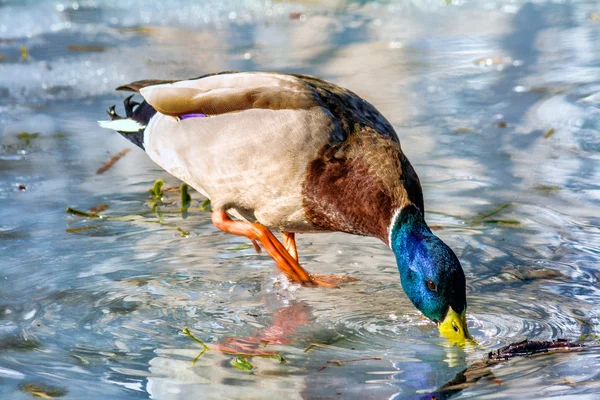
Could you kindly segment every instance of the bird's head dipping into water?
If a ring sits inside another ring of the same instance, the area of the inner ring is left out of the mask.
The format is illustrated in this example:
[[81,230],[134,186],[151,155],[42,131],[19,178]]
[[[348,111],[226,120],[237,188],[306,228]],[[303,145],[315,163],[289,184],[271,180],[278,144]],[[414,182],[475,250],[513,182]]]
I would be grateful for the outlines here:
[[435,235],[431,231],[425,222],[422,213],[414,206],[409,206],[402,209],[394,218],[390,231],[390,246],[395,254],[400,274],[402,287],[410,300],[426,317],[437,323],[441,334],[454,344],[463,345],[471,339],[466,324],[466,291],[465,276],[459,261],[453,251]]

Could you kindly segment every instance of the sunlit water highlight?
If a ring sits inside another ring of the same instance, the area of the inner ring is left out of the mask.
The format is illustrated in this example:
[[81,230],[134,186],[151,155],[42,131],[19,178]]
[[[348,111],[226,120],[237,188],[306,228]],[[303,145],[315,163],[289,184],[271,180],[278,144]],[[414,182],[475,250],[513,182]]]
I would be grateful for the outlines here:
[[[599,333],[600,185],[600,9],[595,1],[553,3],[508,1],[449,4],[439,1],[389,3],[329,1],[323,4],[282,2],[205,2],[200,5],[178,0],[156,2],[124,1],[0,1],[0,250],[0,398],[29,399],[32,385],[73,398],[321,398],[415,398],[436,389],[490,350],[522,339],[543,340],[564,338],[594,343]],[[178,212],[178,194],[168,193],[164,221],[191,232],[185,239],[174,228],[148,223],[87,219],[65,214],[67,205],[83,210],[106,203],[108,216],[149,213],[148,190],[159,177],[171,187],[179,186],[135,148],[101,176],[95,171],[113,155],[129,145],[122,137],[99,129],[94,121],[105,118],[103,111],[124,98],[112,88],[142,78],[187,78],[214,71],[236,69],[309,73],[331,79],[372,101],[394,125],[423,183],[430,226],[458,253],[468,278],[469,328],[480,346],[466,349],[449,346],[414,308],[402,292],[392,253],[377,240],[340,234],[299,236],[300,259],[310,272],[351,275],[361,280],[336,290],[298,288],[283,281],[265,255],[256,255],[243,238],[229,236],[213,228],[196,192],[187,219]],[[494,380],[483,379],[455,397],[507,398],[558,397],[597,398],[600,381],[599,351],[518,359],[494,368]],[[236,337],[254,341],[252,347],[281,353],[289,362],[252,358],[255,368],[249,372],[232,368],[232,356],[209,350],[192,365],[201,347],[181,332],[185,327],[211,347]],[[339,366],[327,361],[364,359]],[[19,132],[40,133],[18,138]]]

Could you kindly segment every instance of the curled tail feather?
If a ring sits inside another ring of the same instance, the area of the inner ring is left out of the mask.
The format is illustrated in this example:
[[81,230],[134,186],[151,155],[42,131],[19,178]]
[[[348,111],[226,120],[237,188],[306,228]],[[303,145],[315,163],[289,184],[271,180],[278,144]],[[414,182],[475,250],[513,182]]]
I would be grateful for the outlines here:
[[140,102],[132,101],[133,95],[124,99],[125,118],[116,113],[114,105],[110,107],[107,113],[110,119],[109,121],[98,121],[99,125],[104,128],[114,130],[118,132],[134,144],[143,149],[144,130],[152,117],[156,114],[156,110],[145,101]]

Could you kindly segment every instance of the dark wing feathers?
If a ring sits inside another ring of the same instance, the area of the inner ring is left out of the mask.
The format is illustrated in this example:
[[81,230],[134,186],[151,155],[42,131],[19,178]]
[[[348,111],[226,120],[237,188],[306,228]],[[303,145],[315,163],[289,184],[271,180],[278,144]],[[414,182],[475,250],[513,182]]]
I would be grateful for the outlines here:
[[126,91],[139,92],[143,88],[149,86],[161,84],[165,84],[177,82],[177,80],[168,80],[148,79],[144,79],[146,80],[141,80],[129,83],[129,84],[122,85],[116,88],[116,90],[121,91]]

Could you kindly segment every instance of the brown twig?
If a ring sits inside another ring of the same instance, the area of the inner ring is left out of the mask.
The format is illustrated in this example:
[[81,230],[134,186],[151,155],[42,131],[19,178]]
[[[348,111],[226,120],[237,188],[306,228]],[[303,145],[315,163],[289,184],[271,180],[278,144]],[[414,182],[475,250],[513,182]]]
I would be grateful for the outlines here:
[[90,212],[94,214],[98,214],[104,211],[109,208],[108,204],[99,204],[95,206],[91,208],[90,207]]
[[[362,358],[346,360],[333,360],[327,361],[327,364],[334,364],[338,366],[341,366],[346,363],[349,363],[361,361],[374,360],[379,361],[383,359],[379,357],[368,357],[366,358]],[[327,368],[327,366],[323,366],[318,370],[321,371]]]
[[120,159],[124,156],[131,150],[130,148],[126,148],[121,151],[112,157],[101,167],[96,171],[97,174],[101,174],[105,172],[109,169]]

